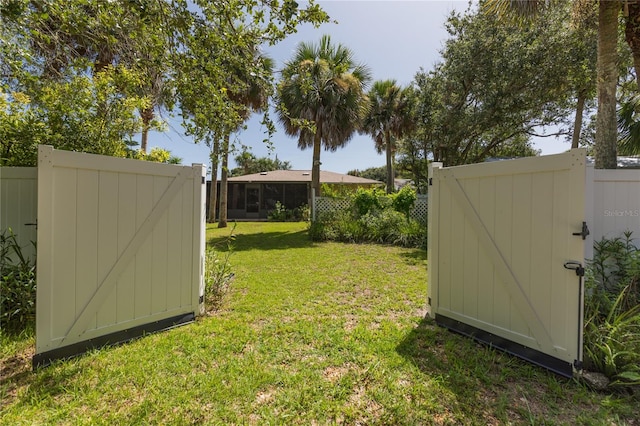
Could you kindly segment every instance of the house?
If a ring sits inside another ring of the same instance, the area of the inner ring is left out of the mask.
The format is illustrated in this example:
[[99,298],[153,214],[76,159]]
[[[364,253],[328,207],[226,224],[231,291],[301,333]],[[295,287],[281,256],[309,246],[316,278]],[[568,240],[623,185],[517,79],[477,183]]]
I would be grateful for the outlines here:
[[[278,170],[228,178],[227,215],[229,219],[267,219],[269,211],[273,210],[278,201],[288,209],[292,209],[305,205],[311,205],[311,171],[305,170]],[[380,181],[327,171],[320,171],[320,184],[341,185],[347,185],[354,188],[361,187],[368,188],[382,183]]]

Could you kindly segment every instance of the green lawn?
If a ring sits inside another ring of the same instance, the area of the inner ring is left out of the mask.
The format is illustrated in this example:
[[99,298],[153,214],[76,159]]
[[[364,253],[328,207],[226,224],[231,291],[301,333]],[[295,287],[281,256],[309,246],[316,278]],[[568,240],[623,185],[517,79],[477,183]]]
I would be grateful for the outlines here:
[[[426,295],[426,256],[424,251],[384,246],[309,242],[304,223],[240,223],[235,230],[237,237],[231,261],[235,276],[221,311],[183,327],[149,336],[116,348],[105,349],[31,373],[27,368],[33,345],[32,337],[2,340],[2,408],[0,424],[303,424],[409,424],[594,424],[640,424],[639,400],[628,396],[593,393],[575,381],[563,379],[507,355],[486,348],[435,326],[431,320],[424,320]],[[207,236],[215,242],[230,232],[211,227]]]

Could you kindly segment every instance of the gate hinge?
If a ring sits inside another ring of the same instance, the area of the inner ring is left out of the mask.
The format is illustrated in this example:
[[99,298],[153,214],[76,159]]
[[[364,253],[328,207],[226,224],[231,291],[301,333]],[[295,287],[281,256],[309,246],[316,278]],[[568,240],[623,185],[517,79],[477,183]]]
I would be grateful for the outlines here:
[[565,269],[574,270],[577,276],[582,277],[584,277],[585,271],[585,270],[581,263],[580,263],[576,261],[569,261],[564,263],[564,267]]
[[577,236],[581,236],[583,241],[584,239],[585,241],[586,237],[590,234],[590,232],[587,226],[586,222],[583,221],[582,224],[581,232],[573,233],[572,234],[572,235]]
[[431,186],[433,185],[433,178],[428,178],[428,185]]
[[202,176],[201,179],[201,183],[204,185],[206,183],[206,179],[205,176]]
[[205,303],[204,302],[204,295],[200,295],[199,298],[199,304]]

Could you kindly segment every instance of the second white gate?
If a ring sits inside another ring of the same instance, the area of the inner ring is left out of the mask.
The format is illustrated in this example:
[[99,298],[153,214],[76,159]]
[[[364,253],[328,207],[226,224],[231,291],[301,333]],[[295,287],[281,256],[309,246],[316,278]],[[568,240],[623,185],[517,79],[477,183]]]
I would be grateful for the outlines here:
[[447,168],[434,168],[429,199],[429,274],[428,291],[431,316],[440,324],[501,348],[569,377],[575,366],[580,367],[582,359],[582,307],[581,276],[584,252],[583,242],[586,235],[584,190],[585,182],[585,150],[574,150],[564,154]]

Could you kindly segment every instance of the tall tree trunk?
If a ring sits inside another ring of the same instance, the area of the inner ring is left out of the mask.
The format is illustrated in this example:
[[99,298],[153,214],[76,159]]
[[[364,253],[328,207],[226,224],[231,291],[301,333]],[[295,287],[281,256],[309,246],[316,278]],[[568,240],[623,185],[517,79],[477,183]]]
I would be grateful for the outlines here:
[[617,118],[616,114],[617,54],[618,17],[620,9],[620,2],[615,1],[599,0],[599,7],[598,30],[597,89],[598,107],[596,123],[595,152],[595,169],[615,169],[617,165]]
[[636,82],[640,91],[640,2],[636,1],[626,3],[626,6],[628,14],[625,21],[625,37],[632,53],[633,62],[636,75]]
[[151,122],[154,117],[154,110],[153,105],[149,107],[145,108],[141,111],[140,115],[142,120],[142,128],[141,141],[140,148],[143,153],[147,153],[148,138],[148,134],[150,127]]
[[216,137],[213,143],[211,154],[210,153],[212,167],[211,168],[211,182],[209,204],[209,213],[207,222],[212,223],[216,221],[217,193],[217,177],[218,171],[220,144]]
[[311,187],[315,194],[315,196],[321,196],[320,173],[320,162],[322,127],[322,122],[318,120],[316,122],[316,132],[314,136],[313,156],[312,171],[312,183]]
[[386,188],[386,193],[390,194],[395,191],[394,176],[394,172],[393,168],[392,155],[391,136],[389,130],[385,130],[385,134],[386,156],[386,167],[387,171]]
[[584,108],[585,103],[586,99],[586,95],[584,90],[579,90],[578,93],[576,109],[574,125],[571,148],[573,149],[579,147],[579,143],[582,125]]
[[222,228],[227,227],[227,203],[228,187],[227,183],[228,179],[228,168],[229,146],[230,135],[228,132],[224,138],[221,154],[222,158],[220,193],[220,204],[218,228]]

